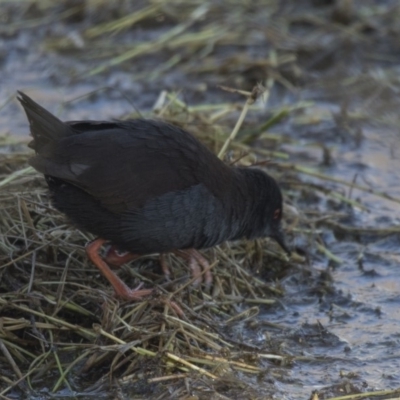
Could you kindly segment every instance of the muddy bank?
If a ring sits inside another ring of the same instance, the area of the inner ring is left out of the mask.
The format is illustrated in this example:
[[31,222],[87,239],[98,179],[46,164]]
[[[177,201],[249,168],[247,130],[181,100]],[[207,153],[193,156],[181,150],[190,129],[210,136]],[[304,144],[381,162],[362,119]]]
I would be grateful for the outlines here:
[[[309,398],[316,390],[320,399],[374,391],[394,390],[400,386],[398,341],[399,311],[399,225],[400,219],[398,82],[400,10],[396,1],[337,1],[193,2],[62,2],[31,1],[3,3],[3,22],[0,27],[0,127],[1,234],[0,265],[1,370],[0,393],[8,398],[91,398],[169,398],[290,399]],[[26,120],[14,97],[16,89],[23,90],[64,119],[97,119],[160,116],[185,127],[218,152],[236,123],[245,100],[241,95],[219,89],[220,84],[248,91],[260,81],[268,90],[268,99],[252,106],[228,156],[246,163],[269,159],[267,170],[279,180],[287,201],[300,215],[296,226],[288,215],[286,227],[288,238],[300,257],[287,261],[271,241],[225,245],[203,253],[211,260],[219,260],[214,272],[218,282],[210,294],[183,287],[189,276],[184,265],[172,257],[174,282],[164,283],[156,257],[147,257],[122,270],[121,275],[133,286],[140,280],[158,285],[159,296],[138,304],[119,303],[114,297],[110,287],[86,260],[83,247],[89,237],[72,228],[50,207],[43,180],[26,169],[28,156]],[[159,300],[178,290],[175,300],[184,308],[186,317],[181,320]],[[164,90],[166,98],[152,110]],[[367,398],[386,398],[374,393]]]

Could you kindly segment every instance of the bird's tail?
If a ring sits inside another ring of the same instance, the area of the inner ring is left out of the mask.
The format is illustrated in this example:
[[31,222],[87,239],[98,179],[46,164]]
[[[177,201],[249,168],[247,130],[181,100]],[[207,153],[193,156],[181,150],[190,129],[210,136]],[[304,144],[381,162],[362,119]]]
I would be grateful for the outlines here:
[[43,147],[50,143],[58,140],[70,134],[70,127],[34,101],[28,96],[22,92],[18,91],[18,99],[23,107],[27,116],[30,125],[30,129],[33,139],[28,145],[38,153],[40,153]]

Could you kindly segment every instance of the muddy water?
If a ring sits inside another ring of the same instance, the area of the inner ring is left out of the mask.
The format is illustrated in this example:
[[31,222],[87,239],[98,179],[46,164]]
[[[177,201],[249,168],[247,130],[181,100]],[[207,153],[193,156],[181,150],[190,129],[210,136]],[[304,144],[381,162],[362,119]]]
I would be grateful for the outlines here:
[[[316,389],[329,394],[347,394],[346,390],[359,391],[395,388],[400,386],[400,235],[379,232],[352,234],[336,231],[320,225],[326,247],[343,262],[332,263],[309,242],[310,266],[296,270],[281,282],[286,292],[278,306],[263,310],[257,318],[246,324],[234,327],[231,334],[240,334],[249,343],[260,348],[271,341],[284,352],[303,357],[291,365],[271,367],[274,381],[241,376],[250,385],[257,385],[259,393],[273,394],[278,398],[292,399],[307,398]],[[293,33],[299,41],[312,38],[315,48],[304,50],[301,43],[291,44],[290,51],[297,55],[302,75],[297,83],[290,74],[286,76],[296,87],[295,92],[282,85],[271,93],[271,104],[292,104],[299,100],[313,100],[314,105],[301,112],[294,113],[272,129],[287,138],[280,150],[287,151],[292,162],[313,168],[321,174],[362,185],[400,199],[400,138],[398,113],[400,103],[397,81],[386,74],[398,72],[400,52],[392,34],[380,16],[391,7],[399,15],[399,10],[390,2],[365,2],[378,8],[369,20],[370,24],[358,33],[362,38],[344,47],[342,35],[348,25],[334,25],[331,31],[318,35],[320,26],[302,22],[293,28]],[[103,61],[85,57],[85,47],[54,51],[48,48],[50,38],[75,37],[94,21],[88,17],[80,21],[52,23],[27,29],[1,30],[0,133],[24,137],[28,134],[26,120],[15,100],[10,100],[17,89],[23,90],[65,119],[99,119],[116,118],[132,112],[132,105],[124,95],[143,113],[149,110],[162,89],[184,89],[184,98],[191,104],[231,100],[228,94],[215,90],[214,84],[241,84],[245,90],[250,88],[254,77],[247,67],[231,70],[225,75],[223,68],[201,74],[191,74],[180,63],[151,80],[146,72],[169,59],[172,53],[153,54],[114,68],[95,76],[85,76],[84,72]],[[304,181],[335,188],[365,206],[366,210],[335,205],[318,195],[312,199],[297,199],[298,211],[306,213],[315,209],[328,214],[338,211],[347,214],[342,223],[355,227],[383,228],[400,225],[400,204],[375,195],[309,176],[304,176]],[[157,37],[171,25],[155,24],[149,26],[143,25],[115,37],[125,43],[132,37]],[[225,59],[243,51],[243,47],[227,46],[208,56],[225,66]],[[331,8],[311,5],[319,2],[300,2],[311,16],[325,18],[330,22]],[[270,44],[266,39],[255,36],[256,47],[248,46],[248,52],[267,58]],[[328,166],[323,163],[323,147],[329,150],[332,160]],[[286,13],[297,18],[301,9],[288,7]],[[308,243],[291,235],[292,243],[304,247]],[[33,19],[28,10],[19,14],[20,18]],[[67,4],[60,10],[52,10],[54,17],[69,8]],[[93,91],[97,91],[94,96],[79,98]],[[349,24],[363,21],[360,15]],[[74,100],[60,107],[67,100]]]
[[[293,276],[284,284],[289,296],[283,300],[286,310],[277,312],[277,316],[265,315],[268,321],[283,325],[293,330],[296,342],[305,355],[325,359],[321,364],[295,363],[291,376],[296,381],[298,394],[304,396],[312,389],[326,390],[328,394],[346,393],[343,382],[351,383],[352,390],[364,391],[365,387],[376,388],[397,388],[400,384],[400,280],[399,276],[400,256],[400,234],[386,234],[362,233],[353,235],[334,232],[325,232],[324,239],[330,250],[343,261],[340,265],[329,265],[325,259],[316,254],[312,264],[318,271],[329,271],[329,288],[321,289],[320,277],[314,277],[318,280],[305,288],[302,284],[304,277],[300,271],[298,278]],[[378,127],[371,121],[356,123],[363,136],[356,141],[352,138],[325,141],[324,145],[332,149],[333,165],[319,167],[320,172],[339,179],[356,182],[399,199],[400,191],[400,131],[398,127]],[[368,210],[353,209],[348,220],[351,226],[376,228],[395,227],[400,226],[400,204],[363,191],[351,189],[351,198],[361,202]],[[323,159],[322,152],[302,148],[303,164],[316,167]],[[304,144],[314,142],[316,128],[310,128],[313,132],[303,133]],[[289,135],[296,138],[296,127],[292,125]],[[350,195],[350,189],[346,187],[341,194]],[[327,106],[335,110],[336,102]],[[309,178],[312,182],[321,183],[318,179]],[[286,391],[293,393],[292,387]],[[336,388],[331,391],[330,385]]]

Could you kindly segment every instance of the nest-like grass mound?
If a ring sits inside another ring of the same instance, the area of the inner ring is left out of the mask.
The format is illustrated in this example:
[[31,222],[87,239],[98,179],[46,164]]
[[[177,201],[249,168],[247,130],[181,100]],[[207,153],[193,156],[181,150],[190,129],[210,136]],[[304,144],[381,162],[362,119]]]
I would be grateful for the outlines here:
[[[129,286],[134,287],[143,282],[146,287],[155,288],[154,294],[136,302],[123,302],[116,298],[110,285],[87,259],[84,245],[94,237],[71,226],[63,215],[52,207],[43,177],[28,167],[29,152],[25,151],[5,156],[1,159],[0,170],[4,178],[0,195],[1,210],[0,283],[1,346],[9,368],[0,372],[3,377],[0,386],[2,392],[29,391],[37,380],[45,379],[51,391],[56,392],[62,388],[77,391],[91,381],[95,387],[113,382],[139,384],[146,393],[156,391],[167,383],[180,387],[188,376],[196,376],[202,385],[229,380],[231,389],[237,384],[237,373],[259,374],[271,362],[285,362],[285,356],[263,353],[235,337],[233,325],[257,314],[260,306],[273,304],[282,294],[278,279],[284,265],[289,265],[287,258],[275,243],[253,242],[229,243],[203,252],[211,263],[214,277],[212,288],[208,291],[191,286],[188,266],[180,259],[170,255],[168,259],[173,278],[167,282],[161,272],[157,256],[145,256],[117,272]],[[267,280],[264,272],[267,268],[271,279]],[[209,137],[204,138],[212,146]]]

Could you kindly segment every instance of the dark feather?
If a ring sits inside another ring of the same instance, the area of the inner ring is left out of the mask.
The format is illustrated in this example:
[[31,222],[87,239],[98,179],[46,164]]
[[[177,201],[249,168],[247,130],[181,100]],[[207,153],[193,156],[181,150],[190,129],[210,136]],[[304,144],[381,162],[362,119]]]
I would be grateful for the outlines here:
[[211,247],[224,241],[247,237],[251,238],[274,234],[279,231],[282,202],[282,197],[279,188],[274,180],[260,170],[228,167],[189,133],[175,126],[160,121],[140,119],[125,121],[80,121],[62,122],[23,93],[19,92],[19,99],[28,116],[36,155],[29,161],[34,168],[45,175],[52,195],[55,207],[66,214],[77,226],[114,243],[122,249],[137,253],[163,252],[175,249]]

